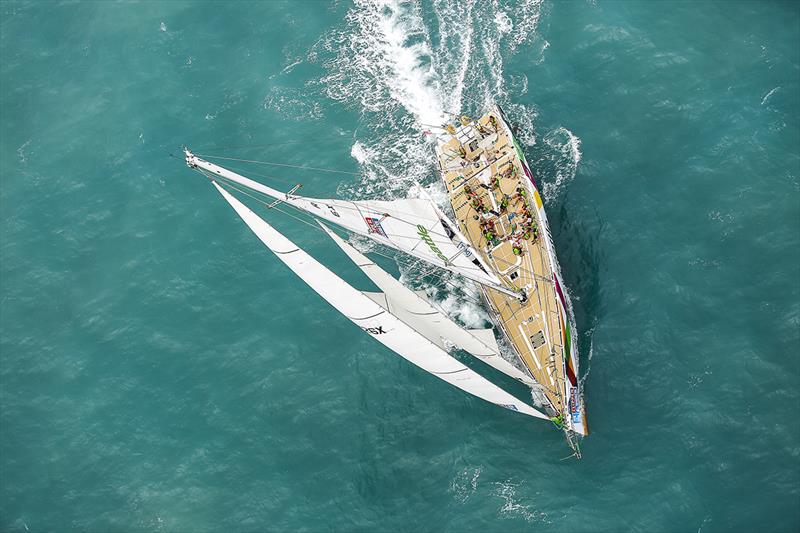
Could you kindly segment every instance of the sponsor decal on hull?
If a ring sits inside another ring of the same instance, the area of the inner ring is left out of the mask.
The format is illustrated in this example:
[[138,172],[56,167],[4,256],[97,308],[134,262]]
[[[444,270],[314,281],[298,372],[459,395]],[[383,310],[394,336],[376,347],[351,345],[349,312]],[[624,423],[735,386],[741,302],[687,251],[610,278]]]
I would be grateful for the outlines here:
[[580,424],[581,420],[580,407],[580,400],[577,387],[571,387],[571,395],[569,403],[569,410],[572,420],[573,424]]

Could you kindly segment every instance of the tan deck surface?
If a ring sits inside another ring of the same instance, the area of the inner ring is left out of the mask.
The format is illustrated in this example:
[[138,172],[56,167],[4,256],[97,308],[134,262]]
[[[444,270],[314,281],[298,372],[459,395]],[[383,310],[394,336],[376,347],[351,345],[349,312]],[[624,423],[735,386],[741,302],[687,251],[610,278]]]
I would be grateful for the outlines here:
[[[553,281],[552,269],[544,242],[546,230],[538,215],[531,187],[511,141],[504,132],[500,117],[495,116],[498,122],[497,132],[490,122],[491,112],[477,121],[485,130],[482,134],[475,128],[460,128],[457,135],[440,147],[439,160],[459,228],[481,254],[484,260],[507,285],[527,290],[528,300],[523,305],[516,299],[494,290],[484,289],[487,299],[495,312],[505,334],[533,376],[542,386],[546,395],[559,413],[564,409],[563,335],[558,303]],[[509,222],[508,213],[519,213],[525,203],[525,198],[514,198],[517,188],[520,184],[527,192],[530,216],[540,232],[538,238],[521,239],[522,256],[515,255],[512,250],[512,224],[521,220],[518,214]],[[464,183],[481,198],[487,212],[479,215],[464,190]],[[480,227],[481,220],[493,220],[497,244],[489,243]],[[515,177],[500,177],[500,189],[495,188],[490,180],[506,171],[511,165],[517,169]],[[512,197],[506,213],[501,211],[500,204],[504,193]],[[533,349],[540,332],[544,342],[538,348]],[[476,137],[461,144],[469,135],[471,129]],[[501,215],[499,217],[487,211],[492,210]]]

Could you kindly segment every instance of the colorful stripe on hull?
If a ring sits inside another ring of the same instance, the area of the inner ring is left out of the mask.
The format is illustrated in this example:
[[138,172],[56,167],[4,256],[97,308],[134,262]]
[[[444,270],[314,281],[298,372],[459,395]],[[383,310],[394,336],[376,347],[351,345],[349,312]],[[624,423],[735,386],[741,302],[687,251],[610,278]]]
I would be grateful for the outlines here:
[[[563,315],[559,313],[559,316],[564,334],[564,356],[566,363],[567,376],[573,387],[577,387],[577,381],[572,362],[571,351],[571,334],[569,324],[569,319],[565,320]],[[555,282],[556,290],[565,314],[567,308],[563,292],[559,283],[558,279],[554,274],[553,278]]]

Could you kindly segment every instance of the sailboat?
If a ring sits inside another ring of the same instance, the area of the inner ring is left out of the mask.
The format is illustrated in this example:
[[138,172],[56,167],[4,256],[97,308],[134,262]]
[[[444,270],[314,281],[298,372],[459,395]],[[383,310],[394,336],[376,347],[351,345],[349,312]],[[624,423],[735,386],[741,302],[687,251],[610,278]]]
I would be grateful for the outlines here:
[[[569,296],[564,286],[541,197],[528,163],[501,108],[496,105],[476,121],[464,115],[440,127],[434,134],[436,157],[448,195],[452,219],[429,197],[389,200],[314,198],[298,195],[299,185],[284,193],[211,162],[184,148],[186,165],[206,176],[226,201],[269,250],[327,302],[370,336],[413,364],[469,394],[518,413],[549,421],[563,431],[575,457],[581,458],[579,439],[589,434],[578,366],[576,334]],[[505,359],[492,329],[466,329],[454,321],[424,295],[405,286],[332,230],[332,225],[418,259],[476,284],[495,326],[505,338],[512,360]],[[288,206],[309,216],[382,292],[368,292],[357,290],[283,235],[233,195],[237,191],[278,209]],[[529,387],[531,402],[522,401],[450,355],[449,346],[460,348],[485,364]]]

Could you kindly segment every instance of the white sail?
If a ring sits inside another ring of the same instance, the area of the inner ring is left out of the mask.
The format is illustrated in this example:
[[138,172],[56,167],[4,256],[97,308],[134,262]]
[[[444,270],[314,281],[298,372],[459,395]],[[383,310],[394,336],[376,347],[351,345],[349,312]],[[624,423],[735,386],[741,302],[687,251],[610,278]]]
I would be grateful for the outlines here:
[[405,286],[368,258],[355,249],[324,225],[320,224],[326,232],[345,253],[383,292],[383,302],[373,294],[367,295],[430,340],[440,345],[439,337],[443,337],[499,371],[530,386],[535,384],[533,379],[500,356],[498,347],[491,330],[466,330],[430,304],[427,300]]
[[203,169],[207,172],[289,204],[314,216],[331,222],[351,231],[497,290],[510,295],[519,296],[515,291],[503,285],[500,279],[490,271],[474,249],[460,234],[454,224],[438,210],[433,202],[427,199],[405,199],[389,201],[371,200],[350,201],[335,199],[315,199],[284,193],[202,159],[185,150],[186,160],[189,167]]
[[274,229],[214,181],[214,186],[255,234],[275,255],[316,292],[336,309],[374,338],[415,365],[458,388],[491,403],[531,416],[546,419],[547,416],[493,384],[461,363],[350,285]]

